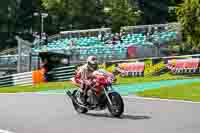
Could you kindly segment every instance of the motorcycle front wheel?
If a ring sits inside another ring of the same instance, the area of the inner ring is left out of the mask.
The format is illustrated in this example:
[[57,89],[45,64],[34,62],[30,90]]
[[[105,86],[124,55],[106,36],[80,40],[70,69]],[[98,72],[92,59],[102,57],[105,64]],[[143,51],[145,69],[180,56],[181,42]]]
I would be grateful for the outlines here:
[[123,114],[124,110],[124,103],[122,97],[116,92],[111,92],[110,94],[109,92],[109,97],[112,103],[112,106],[108,101],[108,109],[112,116],[117,117],[119,117]]
[[[88,112],[88,110],[87,109],[82,107],[77,104],[77,96],[76,96],[78,92],[78,90],[74,90],[72,95],[74,95],[72,96],[76,99],[74,100],[72,100],[73,105],[75,110],[79,113],[83,113],[83,114]],[[75,100],[76,100],[76,101],[75,102]]]

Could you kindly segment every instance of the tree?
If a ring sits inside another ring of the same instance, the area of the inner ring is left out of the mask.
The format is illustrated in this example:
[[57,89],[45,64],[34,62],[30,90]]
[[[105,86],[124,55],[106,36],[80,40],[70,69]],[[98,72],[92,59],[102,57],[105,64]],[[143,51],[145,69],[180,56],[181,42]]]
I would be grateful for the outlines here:
[[176,22],[177,20],[176,8],[179,4],[183,3],[184,0],[170,0],[168,7],[168,19],[167,17],[168,22]]
[[194,52],[198,50],[200,50],[200,15],[200,0],[185,0],[184,3],[180,4],[180,6],[178,6],[176,11],[178,18],[178,20],[182,27],[182,30],[185,43],[184,47],[188,49],[188,48],[193,50]]
[[[16,13],[17,6],[18,2],[15,0],[8,0],[4,1],[1,1],[0,4],[0,16],[1,14],[0,22],[1,22],[0,24],[0,28],[1,30],[9,32],[13,26],[13,23],[15,23]],[[8,30],[3,30],[6,29]]]
[[139,23],[140,17],[140,12],[135,5],[131,5],[129,2],[129,0],[109,0],[108,4],[107,2],[107,7],[106,7],[108,15],[110,15],[112,23],[111,25],[113,33],[114,32],[118,32],[120,31],[120,27],[130,25],[132,26],[137,24],[138,21]]
[[60,27],[61,26],[64,27],[67,29],[69,29],[71,25],[75,28],[81,29],[86,28],[93,28],[98,26],[102,24],[103,22],[104,21],[100,18],[103,18],[104,15],[103,8],[101,0],[87,0],[87,2],[84,1],[86,0],[75,0],[77,1],[71,0],[42,0],[43,6],[44,6],[46,10],[48,10],[51,15],[53,15],[57,16],[59,23],[61,23]]
[[[41,1],[39,0],[28,0],[30,1],[24,0],[4,0],[0,2],[0,44],[6,44],[0,46],[0,49],[13,46],[13,44],[16,44],[15,35],[19,35],[19,34],[19,33],[23,33],[26,31],[30,31],[31,28],[34,22],[33,19],[33,13],[38,5],[33,3]],[[28,35],[26,32],[26,37],[27,36],[32,39],[32,38],[31,34]],[[25,34],[20,34],[24,36]]]
[[0,17],[1,15],[0,20],[0,44],[4,44],[5,45],[0,45],[0,49],[2,49],[14,44],[13,33],[15,32],[15,28],[17,12],[16,12],[18,5],[18,1],[16,0],[7,0],[5,1],[1,1],[0,4]]
[[166,22],[167,21],[168,13],[168,6],[170,2],[170,0],[138,0],[139,9],[143,12],[142,19],[142,24],[161,24]]

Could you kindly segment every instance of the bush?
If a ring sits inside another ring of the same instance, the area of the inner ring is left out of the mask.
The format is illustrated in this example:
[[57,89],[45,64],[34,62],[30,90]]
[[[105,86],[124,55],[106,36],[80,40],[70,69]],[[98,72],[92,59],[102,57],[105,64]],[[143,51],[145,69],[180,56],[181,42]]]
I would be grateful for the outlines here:
[[114,64],[106,68],[107,71],[112,73],[115,69],[116,68]]
[[166,66],[163,61],[155,65],[152,65],[152,63],[149,63],[145,64],[145,68],[144,73],[145,76],[149,76],[153,74],[158,72],[165,67],[166,67]]
[[111,65],[107,67],[106,68],[106,64],[101,64],[103,65],[99,65],[99,69],[105,69],[107,71],[112,73],[115,69],[115,67],[116,69],[115,64]]

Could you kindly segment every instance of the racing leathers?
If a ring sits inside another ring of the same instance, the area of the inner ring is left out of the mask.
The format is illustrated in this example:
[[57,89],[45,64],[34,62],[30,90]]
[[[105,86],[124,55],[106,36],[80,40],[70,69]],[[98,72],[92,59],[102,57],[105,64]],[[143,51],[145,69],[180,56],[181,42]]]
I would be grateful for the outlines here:
[[90,88],[92,84],[93,74],[94,70],[90,69],[89,70],[88,64],[86,64],[80,67],[79,68],[76,73],[75,78],[75,82],[79,84],[80,86],[81,95],[85,98],[83,99],[81,100],[86,100],[87,96],[87,94],[86,96],[87,92]]

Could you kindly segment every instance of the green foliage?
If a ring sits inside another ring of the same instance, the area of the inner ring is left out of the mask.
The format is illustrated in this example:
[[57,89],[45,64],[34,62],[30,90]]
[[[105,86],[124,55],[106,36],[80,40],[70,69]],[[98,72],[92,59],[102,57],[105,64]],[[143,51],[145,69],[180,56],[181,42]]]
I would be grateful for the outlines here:
[[109,72],[113,72],[115,69],[116,68],[114,64],[110,66],[105,69]]
[[197,52],[199,49],[200,51],[200,37],[199,39],[200,33],[200,4],[200,0],[185,0],[184,3],[180,4],[177,8],[176,12],[178,17],[178,20],[181,25],[183,29],[183,33],[185,41],[186,41],[185,45],[185,49],[192,49],[192,51]]
[[13,27],[16,22],[17,8],[18,4],[17,6],[18,3],[16,1],[10,0],[8,0],[4,1],[4,0],[0,2],[0,17],[1,15],[0,20],[0,32],[2,31],[6,32],[5,31],[9,32],[7,31],[13,31],[13,28],[15,27]]
[[[15,47],[16,45],[15,37],[16,33],[22,33],[26,31],[29,31],[33,24],[33,19],[32,15],[35,9],[35,5],[34,3],[39,0],[26,1],[28,0],[2,0],[0,3],[0,35],[1,33],[0,40],[0,50],[8,48]],[[28,36],[27,33],[26,35]]]
[[169,0],[168,9],[168,19],[166,19],[170,22],[174,22],[177,21],[176,7],[178,5],[184,1],[182,0]]
[[106,67],[106,65],[104,64],[100,65],[99,64],[99,69],[105,69],[107,71],[112,73],[115,69],[116,67],[114,63],[113,65]]
[[165,65],[163,61],[155,65],[151,65],[153,64],[149,62],[150,63],[146,62],[148,63],[145,63],[145,68],[144,75],[146,76],[150,76],[155,73],[158,72],[165,67]]
[[67,3],[71,1],[66,0],[40,0],[42,1],[42,5],[43,5],[45,9],[54,14],[61,15],[66,14],[67,16],[69,9],[69,4],[71,3]]
[[99,27],[102,25],[103,25],[104,20],[103,19],[104,15],[103,10],[103,3],[100,2],[100,0],[87,0],[87,2],[84,1],[86,0],[42,0],[42,4],[45,8],[47,10],[58,17],[60,22],[61,22],[61,26],[66,28],[69,29],[69,27],[75,27],[79,29],[94,28]]
[[129,0],[109,0],[107,8],[109,9],[108,14],[111,18],[112,24],[112,31],[114,32],[118,32],[120,31],[120,27],[123,26],[131,25],[132,26],[137,24],[137,21],[138,23],[140,19],[140,15],[141,15],[139,10],[135,5],[131,5],[129,2]]
[[105,64],[102,64],[97,67],[100,69],[106,69],[106,68]]
[[169,0],[139,0],[139,5],[142,12],[143,12],[142,17],[142,23],[145,24],[156,24],[165,23],[167,21],[168,13],[168,5],[172,2]]

